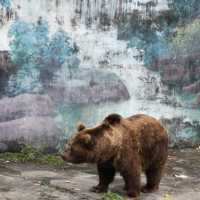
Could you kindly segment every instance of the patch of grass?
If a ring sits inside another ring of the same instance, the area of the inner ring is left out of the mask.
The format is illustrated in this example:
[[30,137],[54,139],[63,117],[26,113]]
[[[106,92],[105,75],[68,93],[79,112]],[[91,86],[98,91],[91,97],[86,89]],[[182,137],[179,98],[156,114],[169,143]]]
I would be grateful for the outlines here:
[[104,195],[102,198],[102,200],[124,200],[124,198],[115,193],[109,192],[105,194]]
[[30,162],[38,164],[47,164],[56,166],[60,166],[64,164],[64,162],[60,157],[60,156],[52,154],[44,154],[40,151],[30,146],[26,146],[20,151],[22,152],[16,153],[1,153],[0,156],[0,160],[13,162],[20,163],[25,163]]

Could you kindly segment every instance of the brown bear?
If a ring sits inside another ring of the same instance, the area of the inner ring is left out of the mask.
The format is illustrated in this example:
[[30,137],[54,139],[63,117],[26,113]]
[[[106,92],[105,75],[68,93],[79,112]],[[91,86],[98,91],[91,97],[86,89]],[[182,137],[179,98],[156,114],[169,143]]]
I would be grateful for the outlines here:
[[[62,157],[65,161],[73,163],[96,163],[99,177],[99,184],[91,189],[95,192],[106,192],[110,183],[113,181],[116,172],[119,172],[122,176],[125,182],[125,188],[129,197],[133,197],[135,199],[139,199],[140,191],[145,192],[152,192],[158,189],[164,166],[166,162],[168,154],[168,137],[166,129],[162,126],[160,122],[152,117],[142,114],[140,114],[125,118],[117,114],[111,114],[105,118],[103,122],[94,128],[87,128],[82,124],[78,126],[77,132],[68,142]],[[142,170],[145,173],[147,180],[146,186],[140,187],[140,176]]]

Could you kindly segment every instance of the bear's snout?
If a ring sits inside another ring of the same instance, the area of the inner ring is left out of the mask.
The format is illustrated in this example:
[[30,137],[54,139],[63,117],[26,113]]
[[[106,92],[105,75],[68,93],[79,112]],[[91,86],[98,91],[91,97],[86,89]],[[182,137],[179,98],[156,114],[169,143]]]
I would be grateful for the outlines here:
[[77,164],[83,163],[85,161],[83,157],[73,155],[69,152],[63,152],[65,153],[61,153],[60,155],[63,160],[70,163]]
[[61,153],[60,156],[64,161],[67,161],[68,160],[67,156],[63,153]]
[[68,162],[72,162],[73,158],[72,154],[71,156],[71,151],[70,150],[66,150],[60,154],[61,158],[65,161]]

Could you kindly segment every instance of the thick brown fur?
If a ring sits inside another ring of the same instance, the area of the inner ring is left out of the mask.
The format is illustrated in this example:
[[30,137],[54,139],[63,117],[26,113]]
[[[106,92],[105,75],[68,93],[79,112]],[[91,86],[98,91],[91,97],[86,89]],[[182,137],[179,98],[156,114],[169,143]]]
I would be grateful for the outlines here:
[[[70,140],[63,155],[62,156],[64,160],[74,163],[96,163],[99,176],[99,184],[91,189],[92,191],[99,192],[106,192],[109,185],[113,180],[116,172],[120,172],[125,182],[125,188],[127,191],[128,196],[138,198],[141,190],[144,192],[152,192],[158,189],[162,175],[164,166],[166,162],[168,154],[168,136],[166,130],[159,121],[149,116],[141,114],[135,115],[131,117],[124,118],[117,114],[108,115],[101,124],[95,127],[90,129],[82,127]],[[140,176],[142,170],[145,173],[147,178],[147,184],[143,187],[140,186]]]

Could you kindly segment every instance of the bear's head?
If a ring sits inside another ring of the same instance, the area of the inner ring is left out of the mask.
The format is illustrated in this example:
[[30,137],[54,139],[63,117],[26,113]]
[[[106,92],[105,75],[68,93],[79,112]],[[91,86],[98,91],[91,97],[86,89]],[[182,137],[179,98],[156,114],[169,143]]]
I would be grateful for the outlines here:
[[94,163],[104,161],[110,159],[113,157],[116,151],[116,147],[113,141],[114,141],[115,135],[115,129],[118,124],[120,124],[121,118],[121,116],[117,114],[112,114],[105,118],[103,122],[99,125],[93,128],[86,128],[84,124],[79,124],[77,128],[77,133],[73,134],[72,138],[68,140],[68,141],[65,147],[64,153],[61,155],[63,159],[64,160],[71,163]]

